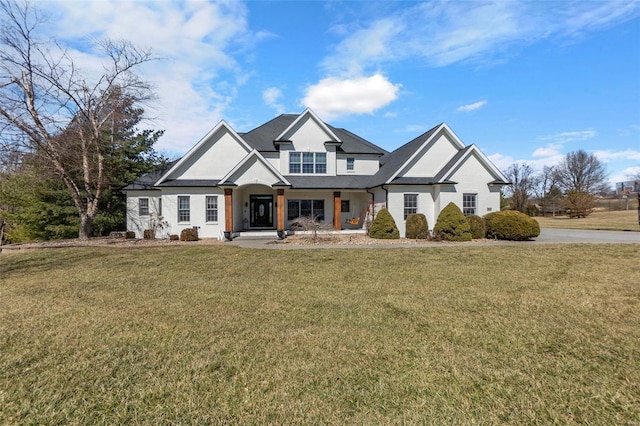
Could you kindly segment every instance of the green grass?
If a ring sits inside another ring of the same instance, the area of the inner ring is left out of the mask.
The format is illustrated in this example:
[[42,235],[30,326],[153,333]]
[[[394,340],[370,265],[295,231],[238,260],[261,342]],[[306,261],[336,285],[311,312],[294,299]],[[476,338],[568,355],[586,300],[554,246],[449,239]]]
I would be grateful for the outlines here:
[[610,230],[633,231],[640,231],[640,226],[638,223],[638,215],[637,210],[629,210],[627,211],[596,211],[585,218],[570,218],[567,216],[545,217],[535,217],[542,228],[584,229],[585,230]]
[[533,247],[526,243],[518,246],[324,250],[249,250],[226,246],[128,249],[56,249],[0,254],[0,424],[633,424],[640,418],[640,288],[632,276],[637,269],[640,245],[572,245]]

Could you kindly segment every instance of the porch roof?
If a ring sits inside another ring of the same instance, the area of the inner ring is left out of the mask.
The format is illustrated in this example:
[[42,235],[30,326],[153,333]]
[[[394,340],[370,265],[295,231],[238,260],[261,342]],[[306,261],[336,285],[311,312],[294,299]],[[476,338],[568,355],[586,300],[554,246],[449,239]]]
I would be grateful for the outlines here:
[[369,187],[369,184],[372,177],[371,175],[355,175],[323,176],[303,176],[289,175],[285,177],[291,184],[291,189],[359,189],[363,190]]

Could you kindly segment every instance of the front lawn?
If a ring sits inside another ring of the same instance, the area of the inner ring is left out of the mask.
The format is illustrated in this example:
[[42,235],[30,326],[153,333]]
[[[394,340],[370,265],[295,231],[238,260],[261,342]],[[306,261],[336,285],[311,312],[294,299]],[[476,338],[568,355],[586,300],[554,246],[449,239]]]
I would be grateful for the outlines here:
[[638,223],[638,215],[637,210],[610,211],[595,211],[585,218],[569,218],[568,216],[542,217],[535,217],[541,228],[554,228],[573,229],[598,230],[640,231],[640,226]]
[[640,245],[587,245],[535,246],[526,243],[516,246],[308,250],[250,250],[227,246],[132,248],[76,248],[4,253],[0,254],[0,424],[550,424],[554,423],[631,424],[640,418],[640,288],[636,278]]

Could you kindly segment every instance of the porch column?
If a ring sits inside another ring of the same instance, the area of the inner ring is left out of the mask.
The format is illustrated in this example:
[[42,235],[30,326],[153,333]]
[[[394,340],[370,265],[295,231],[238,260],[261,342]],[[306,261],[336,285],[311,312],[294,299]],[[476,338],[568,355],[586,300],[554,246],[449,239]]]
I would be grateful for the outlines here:
[[232,196],[233,188],[224,188],[225,213],[225,229],[224,234],[226,239],[230,241],[232,240],[233,226],[233,211]]
[[284,193],[284,189],[277,189],[277,197],[276,201],[277,207],[277,233],[279,238],[283,239],[285,235],[285,221],[284,217],[285,207],[284,209],[285,202]]
[[340,230],[342,229],[341,222],[341,192],[337,191],[335,192],[334,193],[334,200],[333,211],[334,217],[333,222],[333,226],[335,230]]

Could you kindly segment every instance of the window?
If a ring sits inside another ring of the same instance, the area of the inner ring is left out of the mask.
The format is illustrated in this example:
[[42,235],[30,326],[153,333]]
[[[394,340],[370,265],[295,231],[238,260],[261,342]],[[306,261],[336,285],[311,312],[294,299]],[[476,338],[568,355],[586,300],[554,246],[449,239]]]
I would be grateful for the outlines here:
[[158,216],[162,216],[162,198],[158,198],[158,210],[157,212]]
[[289,155],[289,173],[300,173],[301,171],[301,153],[299,152],[291,152]]
[[302,173],[307,174],[323,174],[327,172],[327,164],[326,153],[319,152],[315,153],[311,152],[289,152],[289,173],[294,174]]
[[346,212],[350,212],[350,200],[341,200],[341,212],[346,213]]
[[316,153],[315,158],[316,162],[315,163],[315,173],[318,174],[322,174],[326,173],[326,153]]
[[416,194],[404,194],[404,218],[405,220],[408,216],[408,215],[417,213],[417,199],[418,195]]
[[355,169],[355,158],[351,157],[348,157],[346,160],[346,170],[349,171],[354,171]]
[[139,201],[139,216],[145,216],[149,215],[149,199],[147,198],[140,198]]
[[302,156],[303,160],[302,169],[302,173],[313,173],[314,171],[314,153],[303,153]]
[[206,196],[206,222],[218,222],[218,209],[217,196]]
[[477,194],[463,194],[463,214],[466,216],[475,215],[477,210]]
[[324,200],[288,200],[287,204],[288,210],[287,216],[290,221],[300,217],[313,217],[320,221],[324,221]]
[[190,196],[178,196],[178,222],[190,222]]

